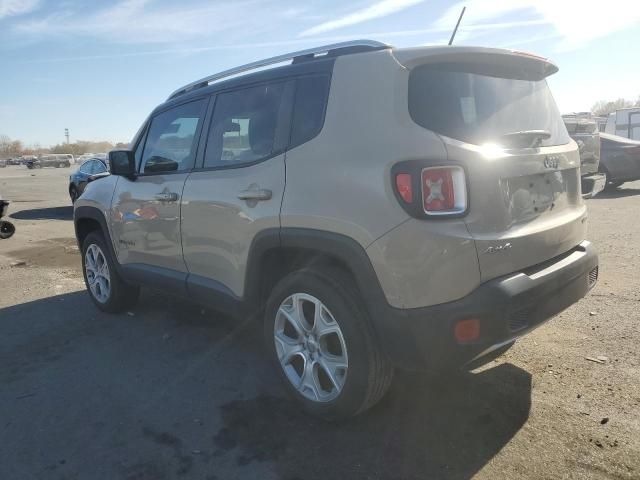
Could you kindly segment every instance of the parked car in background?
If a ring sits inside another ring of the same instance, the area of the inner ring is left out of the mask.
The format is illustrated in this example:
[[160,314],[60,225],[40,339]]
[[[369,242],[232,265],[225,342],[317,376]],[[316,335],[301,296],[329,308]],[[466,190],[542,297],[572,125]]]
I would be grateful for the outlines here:
[[0,160],[0,168],[3,168],[7,166],[7,160],[1,159]]
[[600,134],[596,119],[588,112],[583,112],[563,115],[563,119],[568,132],[571,137],[578,144],[580,159],[581,187],[582,195],[586,198],[592,198],[605,188],[606,180],[605,175],[599,172],[600,154]]
[[6,165],[21,165],[21,161],[19,157],[14,157],[6,160]]
[[92,153],[86,153],[76,157],[76,163],[81,164],[82,164],[86,161],[92,158],[94,158],[94,154]]
[[92,181],[108,174],[108,170],[107,163],[103,160],[99,158],[90,158],[85,161],[75,172],[70,175],[69,180],[69,195],[73,204],[83,192],[87,184]]
[[618,110],[609,114],[605,128],[605,133],[635,140],[640,140],[640,107],[631,107]]
[[74,162],[74,158],[72,154],[48,154],[39,156],[37,159],[27,161],[26,166],[30,169],[36,168],[51,167],[59,168],[68,167]]
[[81,164],[82,164],[86,161],[93,158],[98,158],[104,160],[106,163],[107,159],[107,153],[86,153],[76,157],[76,163]]
[[612,189],[617,188],[625,182],[632,181],[640,179],[640,141],[605,133],[600,133],[601,151],[600,171],[606,176],[606,182],[607,188]]

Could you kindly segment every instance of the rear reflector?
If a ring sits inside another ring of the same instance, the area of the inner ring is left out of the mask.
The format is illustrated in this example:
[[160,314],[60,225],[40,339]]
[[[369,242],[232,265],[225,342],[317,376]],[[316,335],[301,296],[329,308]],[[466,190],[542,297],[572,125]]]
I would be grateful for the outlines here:
[[464,171],[460,166],[443,166],[441,167],[431,167],[423,169],[421,177],[423,202],[423,208],[425,213],[431,215],[444,215],[459,214],[465,212],[467,208],[467,202],[466,183]]
[[464,320],[460,320],[455,324],[454,333],[455,338],[458,343],[470,343],[475,341],[479,339],[480,333],[480,321],[477,319],[468,319]]
[[398,193],[404,201],[409,204],[413,201],[412,183],[412,179],[410,174],[405,173],[401,173],[396,175],[396,186]]

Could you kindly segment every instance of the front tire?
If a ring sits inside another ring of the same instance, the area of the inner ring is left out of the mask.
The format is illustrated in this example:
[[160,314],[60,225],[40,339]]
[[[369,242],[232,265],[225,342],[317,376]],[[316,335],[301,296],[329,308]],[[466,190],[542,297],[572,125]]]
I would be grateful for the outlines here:
[[306,269],[291,273],[281,280],[272,291],[267,302],[264,329],[267,350],[288,391],[308,413],[330,420],[345,419],[361,413],[379,401],[389,388],[393,377],[393,368],[380,349],[375,339],[368,316],[359,294],[352,286],[352,282],[339,270],[314,270]]
[[82,265],[85,282],[90,298],[100,310],[111,313],[118,313],[132,307],[137,301],[139,294],[139,287],[128,284],[119,276],[114,261],[102,235],[96,232],[91,232],[84,240],[82,248]]
[[74,185],[72,185],[69,190],[69,192],[72,203],[76,203],[75,202],[79,196],[77,189]]

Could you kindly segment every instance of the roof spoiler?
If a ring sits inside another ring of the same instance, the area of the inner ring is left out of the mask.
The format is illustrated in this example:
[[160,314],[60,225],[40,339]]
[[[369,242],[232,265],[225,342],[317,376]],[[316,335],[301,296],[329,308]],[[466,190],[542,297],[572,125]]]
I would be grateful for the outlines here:
[[481,70],[490,71],[492,66],[499,72],[511,71],[518,74],[518,78],[525,78],[529,80],[540,80],[557,72],[559,67],[547,59],[533,54],[512,50],[477,47],[465,47],[435,46],[393,50],[393,54],[400,64],[409,69],[422,65],[433,63],[438,64],[460,64],[469,65],[470,69],[474,64]]

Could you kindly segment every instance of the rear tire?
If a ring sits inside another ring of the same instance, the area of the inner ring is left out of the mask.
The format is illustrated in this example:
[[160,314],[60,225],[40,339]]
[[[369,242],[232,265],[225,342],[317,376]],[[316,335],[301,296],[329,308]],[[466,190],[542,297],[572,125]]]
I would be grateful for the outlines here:
[[[268,299],[265,312],[264,331],[267,350],[288,391],[308,413],[329,420],[345,419],[361,413],[375,404],[382,398],[390,386],[395,371],[377,344],[368,316],[359,294],[352,286],[352,282],[338,269],[305,269],[290,273],[275,286]],[[297,317],[301,319],[299,323],[290,320]]]
[[128,284],[118,274],[115,262],[102,235],[97,232],[90,232],[82,244],[82,265],[85,284],[90,297],[94,304],[102,311],[112,313],[119,313],[135,305],[139,296],[139,287]]

